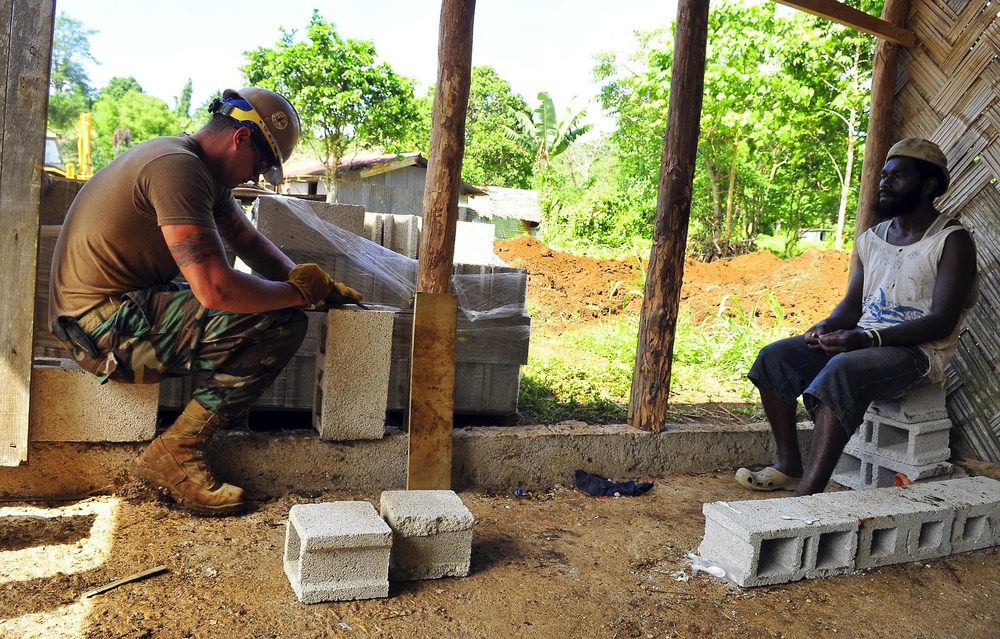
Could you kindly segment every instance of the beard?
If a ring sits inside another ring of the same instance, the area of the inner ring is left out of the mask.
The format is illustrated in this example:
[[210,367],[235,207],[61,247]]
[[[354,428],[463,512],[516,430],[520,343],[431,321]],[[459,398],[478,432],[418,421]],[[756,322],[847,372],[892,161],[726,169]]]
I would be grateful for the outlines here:
[[872,211],[882,220],[890,219],[899,216],[912,214],[920,204],[921,200],[920,192],[916,190],[912,190],[903,194],[885,196],[881,191],[878,198],[872,206]]

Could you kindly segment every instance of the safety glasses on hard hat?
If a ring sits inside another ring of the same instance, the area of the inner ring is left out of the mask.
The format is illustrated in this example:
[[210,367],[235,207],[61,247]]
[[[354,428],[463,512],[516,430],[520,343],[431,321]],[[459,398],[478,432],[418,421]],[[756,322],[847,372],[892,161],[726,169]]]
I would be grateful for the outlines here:
[[[254,170],[255,174],[264,176],[265,180],[272,184],[278,184],[282,178],[281,164],[283,160],[278,145],[271,135],[258,114],[245,99],[234,99],[216,100],[209,108],[210,112],[229,116],[251,129],[252,134],[251,138],[258,153],[258,164]],[[258,170],[264,163],[265,159],[269,160],[263,170]],[[271,153],[261,153],[265,148],[269,149]],[[260,140],[264,142],[266,146]]]

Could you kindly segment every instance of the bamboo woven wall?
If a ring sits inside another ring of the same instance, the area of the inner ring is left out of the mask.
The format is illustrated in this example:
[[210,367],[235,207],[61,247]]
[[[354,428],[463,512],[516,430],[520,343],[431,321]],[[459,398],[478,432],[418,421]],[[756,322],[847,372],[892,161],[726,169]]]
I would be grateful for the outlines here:
[[1000,89],[1000,20],[997,6],[982,0],[913,0],[907,26],[917,35],[918,46],[900,51],[893,140],[914,136],[929,138],[939,144],[948,157],[952,181],[949,191],[936,203],[941,210],[959,216],[970,229],[977,243],[981,284],[980,299],[968,317],[949,377],[948,411],[955,425],[953,444],[959,452],[990,461],[1000,461],[1000,375],[997,368],[1000,355],[1000,279],[998,275],[1000,252],[1000,103],[997,96]]

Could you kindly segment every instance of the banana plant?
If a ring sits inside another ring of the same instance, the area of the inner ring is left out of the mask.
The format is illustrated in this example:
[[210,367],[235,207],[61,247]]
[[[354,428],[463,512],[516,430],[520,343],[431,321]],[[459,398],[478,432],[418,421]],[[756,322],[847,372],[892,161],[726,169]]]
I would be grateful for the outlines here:
[[592,124],[580,124],[586,113],[584,108],[574,113],[572,108],[568,108],[563,119],[557,117],[555,105],[547,92],[538,93],[539,105],[530,115],[522,112],[515,113],[519,125],[517,129],[505,126],[505,132],[508,138],[534,157],[536,170],[541,167],[549,171],[551,159],[566,151],[572,143],[591,129]]

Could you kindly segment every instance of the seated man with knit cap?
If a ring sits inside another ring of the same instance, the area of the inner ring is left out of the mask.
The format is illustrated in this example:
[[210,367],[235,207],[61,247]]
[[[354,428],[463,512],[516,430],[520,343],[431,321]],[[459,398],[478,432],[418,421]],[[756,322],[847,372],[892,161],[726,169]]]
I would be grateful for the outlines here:
[[[758,472],[740,468],[735,481],[750,490],[793,489],[793,497],[823,492],[844,449],[872,401],[898,398],[924,384],[945,382],[944,368],[957,347],[960,328],[978,293],[976,249],[970,232],[956,219],[937,211],[932,203],[948,189],[950,179],[945,155],[937,145],[925,139],[907,138],[891,147],[882,171],[875,212],[883,221],[864,232],[856,241],[857,266],[850,274],[846,295],[830,315],[804,333],[763,347],[748,376],[758,389],[776,443],[777,463]],[[815,424],[807,463],[803,465],[796,428],[796,406],[800,395]]]
[[[358,292],[334,281],[315,264],[295,264],[251,224],[230,190],[262,176],[275,185],[282,181],[282,163],[297,145],[301,126],[297,112],[283,96],[262,88],[227,90],[211,105],[212,119],[195,134],[152,139],[131,148],[95,174],[79,192],[67,214],[54,250],[49,290],[51,331],[72,353],[77,362],[103,382],[154,383],[166,377],[208,373],[177,420],[133,462],[132,471],[198,515],[236,514],[246,507],[242,489],[217,480],[205,462],[206,443],[217,430],[240,417],[276,377],[301,345],[308,325],[302,307],[361,301]],[[227,246],[261,277],[233,269],[223,246]]]

